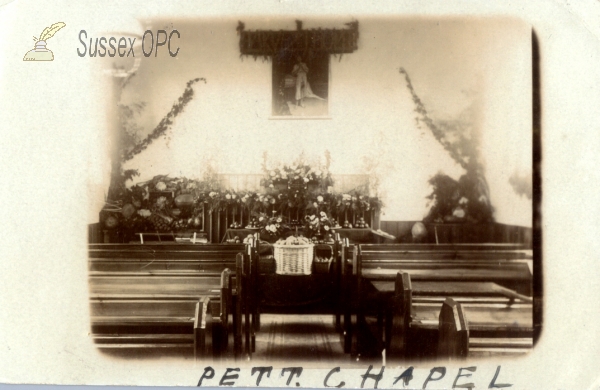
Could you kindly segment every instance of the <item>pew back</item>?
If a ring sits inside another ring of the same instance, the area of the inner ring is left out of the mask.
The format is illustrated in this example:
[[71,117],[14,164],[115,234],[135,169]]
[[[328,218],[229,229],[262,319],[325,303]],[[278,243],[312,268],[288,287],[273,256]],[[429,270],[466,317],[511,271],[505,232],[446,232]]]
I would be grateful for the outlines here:
[[[209,350],[213,350],[213,344],[220,348],[227,342],[227,325],[233,293],[230,286],[235,277],[228,269],[235,269],[235,256],[243,249],[242,245],[170,244],[95,244],[89,245],[89,277],[92,336],[98,347],[104,350],[141,350],[174,349],[191,356],[207,356]],[[198,340],[209,333],[211,340]],[[213,354],[219,355],[215,348]]]
[[358,253],[357,267],[359,276],[371,280],[394,280],[396,272],[410,272],[412,281],[454,281],[493,282],[522,294],[530,296],[532,292],[532,251],[523,245],[507,244],[447,244],[441,245],[419,244],[385,244],[381,245],[359,245],[357,249]]

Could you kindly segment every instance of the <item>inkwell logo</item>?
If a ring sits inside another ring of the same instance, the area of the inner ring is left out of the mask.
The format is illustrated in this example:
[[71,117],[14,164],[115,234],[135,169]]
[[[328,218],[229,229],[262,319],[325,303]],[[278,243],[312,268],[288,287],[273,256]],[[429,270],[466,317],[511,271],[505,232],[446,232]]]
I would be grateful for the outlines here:
[[58,22],[49,27],[45,28],[39,38],[33,37],[34,41],[36,41],[34,49],[31,50],[26,53],[22,61],[53,61],[54,57],[52,51],[46,48],[47,40],[54,36],[59,30],[66,26],[66,24],[62,22]]

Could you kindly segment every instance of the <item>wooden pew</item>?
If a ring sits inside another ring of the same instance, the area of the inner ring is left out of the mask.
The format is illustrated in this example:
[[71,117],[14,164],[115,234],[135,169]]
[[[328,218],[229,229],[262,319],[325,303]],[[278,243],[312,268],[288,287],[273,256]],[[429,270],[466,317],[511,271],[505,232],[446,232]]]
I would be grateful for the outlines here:
[[[408,272],[416,287],[413,292],[419,298],[419,310],[427,314],[425,321],[437,323],[437,315],[445,297],[451,296],[463,303],[470,303],[466,309],[477,312],[478,319],[495,311],[489,309],[495,305],[501,309],[516,300],[532,303],[530,295],[532,280],[530,266],[532,251],[522,245],[504,244],[448,244],[444,245],[416,244],[394,245],[384,244],[380,245],[359,245],[354,249],[352,259],[347,265],[351,263],[356,303],[346,316],[350,321],[346,327],[345,350],[358,359],[365,355],[377,355],[388,346],[384,332],[385,311],[383,307],[394,291],[394,281],[398,272]],[[367,326],[367,316],[377,316],[376,325]],[[531,321],[531,305],[525,305],[523,309]],[[516,331],[510,330],[509,335],[514,336]],[[525,337],[529,337],[529,332],[522,332]],[[514,311],[519,306],[512,306]],[[352,331],[359,328],[359,332]]]
[[[95,342],[103,350],[132,349],[182,349],[190,354],[194,348],[194,335],[207,334],[194,332],[194,322],[198,322],[196,307],[200,299],[208,299],[202,312],[204,316],[200,323],[210,326],[211,342],[214,346],[214,356],[218,357],[227,345],[232,301],[235,293],[232,288],[235,277],[228,268],[235,264],[235,256],[241,245],[196,245],[174,244],[163,245],[117,244],[90,244],[90,298],[92,313],[92,331]],[[208,317],[210,324],[205,324]]]
[[[236,319],[234,323],[235,334],[234,348],[236,357],[243,355],[245,360],[249,360],[256,347],[256,334],[260,329],[260,314],[264,311],[271,313],[325,313],[334,315],[336,326],[340,328],[340,319],[341,279],[340,274],[339,243],[335,243],[331,251],[334,259],[332,264],[333,274],[322,274],[307,276],[274,275],[275,267],[268,266],[269,262],[261,260],[259,242],[251,239],[246,250],[238,256],[236,264],[237,284],[237,297],[234,309]],[[334,287],[330,290],[325,290],[325,295],[314,300],[312,294],[308,300],[303,296],[297,301],[293,300],[292,303],[273,301],[273,292],[283,292],[291,285],[298,286],[299,291],[310,291],[310,289],[301,290],[305,286],[300,283],[318,283],[322,281]]]
[[450,298],[446,298],[441,308],[439,316],[438,339],[438,349],[437,358],[448,360],[463,359],[467,357],[469,350],[469,325],[463,310],[461,304]]
[[[194,348],[194,356],[213,357],[218,358],[227,348],[230,306],[230,300],[233,294],[230,283],[232,273],[227,269],[222,272],[220,289],[212,289],[200,292],[196,298],[191,295],[175,296],[151,294],[146,296],[139,294],[112,294],[108,297],[97,296],[91,299],[93,337],[99,348],[106,350],[131,349],[163,349],[167,348],[184,349]],[[199,340],[198,337],[209,337],[210,340]]]
[[365,278],[372,280],[394,280],[396,272],[400,271],[409,272],[413,281],[421,280],[436,281],[481,281],[492,282],[526,296],[532,296],[532,275],[530,269],[532,258],[532,251],[522,245],[506,244],[448,244],[442,245],[420,244],[411,244],[387,245],[360,245],[358,257],[361,264],[361,275]]
[[214,306],[209,297],[205,296],[200,299],[196,304],[193,328],[193,335],[194,359],[197,361],[202,359],[211,358],[215,355],[213,345],[214,334],[213,315]]
[[[504,297],[505,302],[495,301],[487,302],[471,297],[453,298],[453,302],[460,303],[463,316],[469,320],[462,321],[467,325],[457,326],[461,329],[468,329],[468,350],[471,356],[490,356],[501,353],[513,355],[527,352],[532,346],[533,329],[532,322],[532,303],[516,303]],[[439,332],[440,322],[440,309],[453,312],[458,309],[452,303],[450,309],[443,307],[449,301],[434,303],[430,301],[422,302],[412,294],[414,286],[408,273],[398,273],[395,283],[395,292],[387,312],[393,316],[386,323],[386,334],[387,356],[392,360],[414,358],[430,358],[440,351],[436,346],[447,341],[438,338],[443,334]],[[458,337],[466,337],[460,331]]]
[[244,245],[226,244],[215,244],[211,245],[197,244],[170,244],[89,244],[89,272],[124,272],[193,271],[212,273],[220,273],[225,268],[234,269],[236,254],[244,250]]

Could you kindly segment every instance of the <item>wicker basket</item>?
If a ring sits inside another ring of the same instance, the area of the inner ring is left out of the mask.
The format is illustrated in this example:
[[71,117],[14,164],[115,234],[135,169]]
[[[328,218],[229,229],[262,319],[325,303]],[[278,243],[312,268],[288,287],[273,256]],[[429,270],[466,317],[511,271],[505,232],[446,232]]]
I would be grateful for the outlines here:
[[274,250],[274,256],[276,264],[276,273],[282,275],[310,275],[312,271],[312,267],[314,250],[314,244],[300,245],[285,245],[273,244]]

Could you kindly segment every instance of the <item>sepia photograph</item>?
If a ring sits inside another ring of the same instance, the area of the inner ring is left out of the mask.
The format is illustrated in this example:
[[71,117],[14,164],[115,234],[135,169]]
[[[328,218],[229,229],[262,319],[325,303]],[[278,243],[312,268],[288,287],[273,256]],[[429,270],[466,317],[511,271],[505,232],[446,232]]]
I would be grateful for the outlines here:
[[[206,365],[248,363],[264,366],[293,363],[308,368],[452,362],[479,362],[524,358],[534,351],[543,326],[539,148],[539,53],[532,25],[512,17],[320,17],[299,15],[295,17],[195,18],[149,18],[130,24],[130,30],[113,33],[129,39],[141,59],[106,57],[101,64],[107,104],[98,108],[106,119],[108,147],[89,205],[87,260],[90,332],[80,342],[90,342],[104,356],[126,365],[133,361],[175,359]],[[80,48],[91,53],[98,38],[80,35]]]
[[598,235],[600,164],[600,93],[600,1],[531,0],[517,5],[503,1],[325,1],[257,0],[186,3],[150,0],[96,4],[61,0],[43,5],[21,0],[4,2],[0,10],[0,114],[2,194],[0,247],[0,389],[22,386],[182,386],[186,387],[423,389],[484,388],[600,389],[600,362]]

